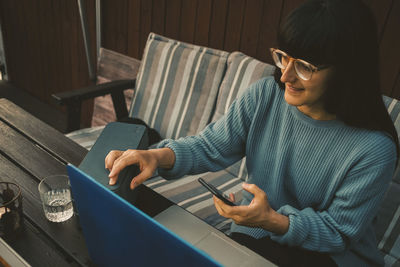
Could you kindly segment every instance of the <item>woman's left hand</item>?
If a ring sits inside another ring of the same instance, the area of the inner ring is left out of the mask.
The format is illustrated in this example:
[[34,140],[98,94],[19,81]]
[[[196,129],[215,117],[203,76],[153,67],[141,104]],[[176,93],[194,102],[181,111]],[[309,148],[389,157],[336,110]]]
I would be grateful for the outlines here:
[[[236,224],[251,227],[262,228],[274,233],[283,234],[287,232],[289,225],[289,219],[288,217],[278,213],[270,207],[266,193],[254,184],[243,183],[242,188],[255,196],[248,206],[230,206],[214,196],[214,203],[219,214],[224,217],[232,219]],[[234,203],[234,196],[231,192],[230,198]]]

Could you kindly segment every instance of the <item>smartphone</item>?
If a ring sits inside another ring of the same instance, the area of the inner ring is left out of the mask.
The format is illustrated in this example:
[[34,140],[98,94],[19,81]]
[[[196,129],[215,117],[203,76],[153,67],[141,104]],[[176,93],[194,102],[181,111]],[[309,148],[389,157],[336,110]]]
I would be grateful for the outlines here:
[[218,190],[217,188],[212,185],[208,183],[200,177],[199,179],[198,177],[198,181],[214,195],[220,199],[225,203],[228,205],[232,206],[236,206],[236,204],[229,200],[229,197],[225,195],[222,191]]

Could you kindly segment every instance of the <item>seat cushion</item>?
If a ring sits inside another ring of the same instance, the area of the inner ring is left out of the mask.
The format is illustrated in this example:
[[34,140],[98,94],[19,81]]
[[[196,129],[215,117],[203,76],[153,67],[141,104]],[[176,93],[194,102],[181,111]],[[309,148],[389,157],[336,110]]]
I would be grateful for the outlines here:
[[66,134],[67,137],[71,139],[75,142],[84,147],[89,151],[94,144],[101,133],[105,126],[103,125],[104,126],[99,126],[90,128],[86,128],[71,132],[71,133]]
[[400,186],[397,182],[392,182],[388,191],[385,196],[384,200],[378,212],[377,218],[375,223],[375,227],[378,243],[378,247],[384,254],[385,266],[400,266],[400,197]]
[[274,66],[260,61],[246,55],[240,52],[234,52],[229,55],[228,60],[226,73],[222,82],[217,102],[216,110],[212,120],[213,122],[223,116],[227,111],[229,107],[236,98],[253,83],[261,78],[273,75],[275,68]]
[[210,121],[220,85],[225,71],[228,54],[227,52],[189,44],[170,39],[151,33],[148,38],[137,79],[136,90],[130,110],[130,116],[139,118],[146,122],[149,126],[156,129],[163,138],[171,138],[175,139],[182,136],[195,135],[205,127]]
[[[254,82],[264,77],[273,75],[275,67],[269,64],[259,61],[240,52],[232,52],[228,58],[228,67],[220,88],[215,112],[211,121],[215,121],[220,118],[227,112],[229,107],[236,98]],[[227,168],[228,171],[235,176],[245,180],[247,179],[246,158]]]
[[196,180],[200,177],[212,184],[225,193],[225,194],[234,193],[236,202],[240,202],[242,198],[242,181],[236,177],[224,170],[212,173],[208,172],[203,174],[190,176],[189,175],[177,180],[166,180],[159,176],[146,181],[145,184],[162,195],[205,221],[209,224],[224,232],[229,232],[231,220],[223,217],[218,214],[213,202],[211,193]]

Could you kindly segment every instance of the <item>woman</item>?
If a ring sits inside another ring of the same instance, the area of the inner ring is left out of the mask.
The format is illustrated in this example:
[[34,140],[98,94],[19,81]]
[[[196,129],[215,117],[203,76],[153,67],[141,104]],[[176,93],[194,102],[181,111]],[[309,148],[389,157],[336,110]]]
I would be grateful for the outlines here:
[[398,152],[398,141],[396,132],[382,101],[379,89],[378,56],[378,44],[374,19],[368,8],[359,0],[312,0],[305,3],[290,14],[280,29],[277,48],[270,49],[277,68],[274,78],[267,78],[255,83],[233,103],[226,115],[218,121],[209,125],[198,135],[175,140],[163,140],[155,150],[141,151],[111,151],[104,162],[110,171],[110,183],[114,184],[121,169],[130,164],[138,164],[141,170],[140,174],[132,180],[131,189],[149,178],[157,167],[162,176],[169,178],[223,169],[247,155],[246,163],[249,175],[248,183],[243,183],[244,195],[240,206],[231,207],[214,197],[215,207],[222,216],[233,219],[232,238],[256,251],[279,265],[298,266],[322,265],[335,266],[382,265],[383,261],[377,249],[372,222],[395,169]]

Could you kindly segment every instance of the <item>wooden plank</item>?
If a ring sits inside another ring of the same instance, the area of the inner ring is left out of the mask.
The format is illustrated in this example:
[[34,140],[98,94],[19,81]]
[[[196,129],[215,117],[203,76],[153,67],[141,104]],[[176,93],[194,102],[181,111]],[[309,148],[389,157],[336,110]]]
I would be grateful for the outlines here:
[[152,20],[151,31],[158,34],[163,35],[164,35],[165,31],[165,7],[166,5],[165,0],[153,0],[152,16]]
[[141,2],[140,9],[141,7],[140,20],[141,29],[140,38],[140,56],[144,55],[143,54],[144,48],[147,41],[148,36],[151,31],[151,25],[152,5],[152,1],[144,0],[142,0]]
[[252,1],[247,1],[244,12],[244,19],[242,32],[241,36],[240,51],[244,51],[248,55],[253,57],[257,57],[257,48],[259,40],[259,35],[260,27],[262,19],[263,6],[264,2],[263,0],[254,0]]
[[140,61],[134,58],[103,48],[100,48],[99,65],[98,72],[98,76],[105,79],[109,81],[125,79],[135,79],[137,75],[140,65]]
[[139,52],[140,34],[140,0],[133,0],[128,2],[128,16],[127,21],[128,25],[128,51],[127,55],[128,55],[135,58],[141,58],[142,54],[141,56]]
[[227,22],[225,33],[224,50],[231,52],[236,51],[240,49],[240,40],[242,32],[243,23],[243,9],[244,11],[246,0],[230,0],[229,3]]
[[116,13],[115,8],[114,10],[113,5],[117,4],[114,1],[110,0],[102,0],[101,3],[101,8],[102,14],[101,18],[102,22],[101,24],[102,38],[102,45],[100,46],[113,50],[115,50],[116,44],[116,32],[114,29],[116,28],[115,23],[116,22],[112,19],[115,17]]
[[35,176],[40,180],[47,176],[54,174],[66,174],[66,170],[65,165],[37,146],[24,137],[15,130],[11,128],[6,124],[0,120],[0,133],[2,137],[0,140],[0,151],[19,164],[23,168]]
[[222,49],[224,48],[225,32],[228,10],[228,4],[229,4],[228,0],[219,0],[217,1],[213,1],[212,13],[211,17],[209,39],[209,46],[213,48]]
[[273,64],[272,58],[269,52],[269,48],[276,46],[276,40],[278,29],[279,29],[280,15],[283,6],[283,0],[265,0],[261,25],[259,36],[260,36],[258,43],[257,50],[257,58],[264,62],[268,63]]
[[370,8],[372,12],[375,16],[377,24],[377,27],[379,39],[380,41],[384,30],[384,29],[393,1],[394,0],[382,0],[378,1],[374,0],[364,0],[364,1]]
[[393,92],[394,86],[400,70],[400,36],[399,32],[400,26],[400,1],[394,1],[383,35],[383,37],[380,46],[380,72],[381,88],[381,92],[387,95],[391,96]]
[[183,2],[182,0],[182,5],[180,27],[180,34],[178,39],[185,42],[192,43],[194,42],[194,37],[196,18],[196,14],[197,4],[198,0],[184,0]]
[[60,251],[55,248],[55,244],[37,228],[30,223],[29,220],[24,219],[24,232],[20,239],[6,242],[32,266],[54,267],[55,266],[59,267],[64,266],[66,267],[71,266],[79,266],[79,264],[67,255],[65,255]]
[[194,43],[198,45],[204,46],[208,46],[209,35],[210,29],[211,11],[212,7],[212,0],[202,0],[198,2],[195,31]]
[[168,4],[166,5],[165,32],[165,36],[170,38],[177,39],[179,38],[180,27],[181,7],[181,0],[168,0]]
[[[17,183],[21,187],[23,198],[23,207],[24,215],[28,221],[32,223],[36,229],[40,229],[40,232],[47,237],[46,239],[50,241],[56,249],[67,255],[72,259],[81,265],[88,265],[90,260],[83,236],[79,229],[79,222],[77,216],[75,216],[63,223],[53,223],[48,221],[45,217],[42,207],[38,190],[38,182],[37,177],[33,177],[29,174],[21,169],[2,155],[6,152],[3,149],[5,145],[1,144],[0,165],[0,174],[1,180]],[[31,159],[34,163],[38,165],[49,158],[44,157],[38,160],[36,159]],[[49,174],[57,174],[58,172],[51,172],[43,169],[42,175],[38,174],[40,176]],[[42,168],[51,165],[49,164],[43,164]],[[11,139],[15,142],[18,142],[18,139]],[[41,253],[37,255],[44,255]],[[32,257],[33,255],[28,256]]]
[[56,155],[65,162],[71,163],[75,165],[79,165],[81,161],[87,153],[87,150],[72,141],[53,128],[47,125],[6,99],[0,99],[0,119],[6,122],[16,128],[46,150]]

